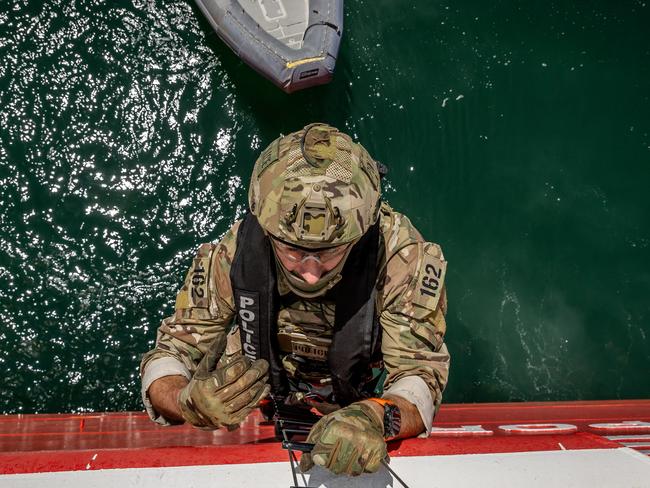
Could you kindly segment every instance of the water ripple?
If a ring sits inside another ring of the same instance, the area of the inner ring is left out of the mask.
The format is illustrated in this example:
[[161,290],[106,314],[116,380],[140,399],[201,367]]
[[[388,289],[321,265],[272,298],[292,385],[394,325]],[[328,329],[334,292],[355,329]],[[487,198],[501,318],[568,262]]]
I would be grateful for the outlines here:
[[136,408],[138,358],[155,336],[151,332],[162,316],[161,303],[167,311],[186,263],[198,242],[217,238],[230,224],[226,217],[237,212],[244,192],[240,174],[228,156],[238,149],[241,121],[234,107],[232,88],[213,50],[206,43],[206,32],[199,27],[195,12],[188,2],[135,2],[127,6],[108,3],[58,2],[19,2],[11,12],[1,14],[0,48],[5,62],[0,66],[2,143],[0,149],[2,197],[0,214],[2,259],[0,297],[8,326],[2,334],[1,363],[12,363],[7,383],[15,394],[0,400],[1,412]]

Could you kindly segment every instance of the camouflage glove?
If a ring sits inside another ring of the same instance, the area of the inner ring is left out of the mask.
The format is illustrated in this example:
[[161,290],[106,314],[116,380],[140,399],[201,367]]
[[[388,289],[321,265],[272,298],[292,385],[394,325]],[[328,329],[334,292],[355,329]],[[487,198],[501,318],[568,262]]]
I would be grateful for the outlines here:
[[379,421],[371,407],[362,403],[355,403],[323,417],[313,426],[306,441],[315,444],[311,452],[302,454],[300,465],[302,472],[308,471],[314,464],[323,466],[336,474],[344,473],[350,475],[355,476],[365,472],[376,472],[379,468],[382,460],[387,457],[387,449],[383,434],[383,426]]
[[222,426],[234,428],[246,418],[251,411],[270,392],[270,386],[266,384],[268,377],[268,362],[262,359],[252,362],[241,354],[237,354],[224,365],[216,366],[225,349],[226,336],[218,338],[199,364],[195,373],[187,386],[179,394],[179,406],[185,421],[197,427],[209,429],[216,429]]

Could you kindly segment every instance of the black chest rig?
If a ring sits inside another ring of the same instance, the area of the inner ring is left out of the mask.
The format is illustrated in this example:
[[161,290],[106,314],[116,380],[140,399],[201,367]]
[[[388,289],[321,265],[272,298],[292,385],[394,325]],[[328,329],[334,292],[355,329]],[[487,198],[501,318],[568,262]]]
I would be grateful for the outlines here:
[[[375,311],[378,254],[379,248],[379,224],[375,223],[353,247],[341,273],[342,279],[327,293],[335,302],[334,334],[328,355],[328,364],[331,372],[334,395],[338,404],[343,406],[369,396],[370,392],[364,391],[364,380],[372,362],[380,357],[380,327]],[[277,333],[277,319],[280,300],[276,280],[276,264],[270,242],[253,214],[248,213],[240,225],[237,236],[237,247],[231,267],[230,276],[236,308],[236,320],[240,330],[243,354],[251,359],[266,359],[270,366],[270,384],[274,395],[285,396],[290,392],[286,374],[280,360]]]

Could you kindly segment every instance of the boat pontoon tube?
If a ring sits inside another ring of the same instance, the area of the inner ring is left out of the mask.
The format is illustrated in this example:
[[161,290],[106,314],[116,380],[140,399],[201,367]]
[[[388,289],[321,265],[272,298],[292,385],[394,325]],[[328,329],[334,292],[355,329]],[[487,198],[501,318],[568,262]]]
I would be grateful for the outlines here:
[[288,93],[312,86],[329,82],[332,78],[341,38],[343,23],[343,0],[196,0],[198,5],[219,36],[241,59]]

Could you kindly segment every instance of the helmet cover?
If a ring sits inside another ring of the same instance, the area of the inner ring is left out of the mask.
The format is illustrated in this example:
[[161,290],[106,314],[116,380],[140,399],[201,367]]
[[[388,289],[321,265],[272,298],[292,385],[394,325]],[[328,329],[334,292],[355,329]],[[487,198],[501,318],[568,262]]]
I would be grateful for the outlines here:
[[349,136],[328,125],[318,123],[309,125],[303,129],[277,139],[263,151],[254,166],[249,192],[250,209],[266,232],[281,240],[298,246],[315,249],[336,246],[356,241],[377,221],[380,204],[380,177],[376,163],[361,145],[353,142]]

